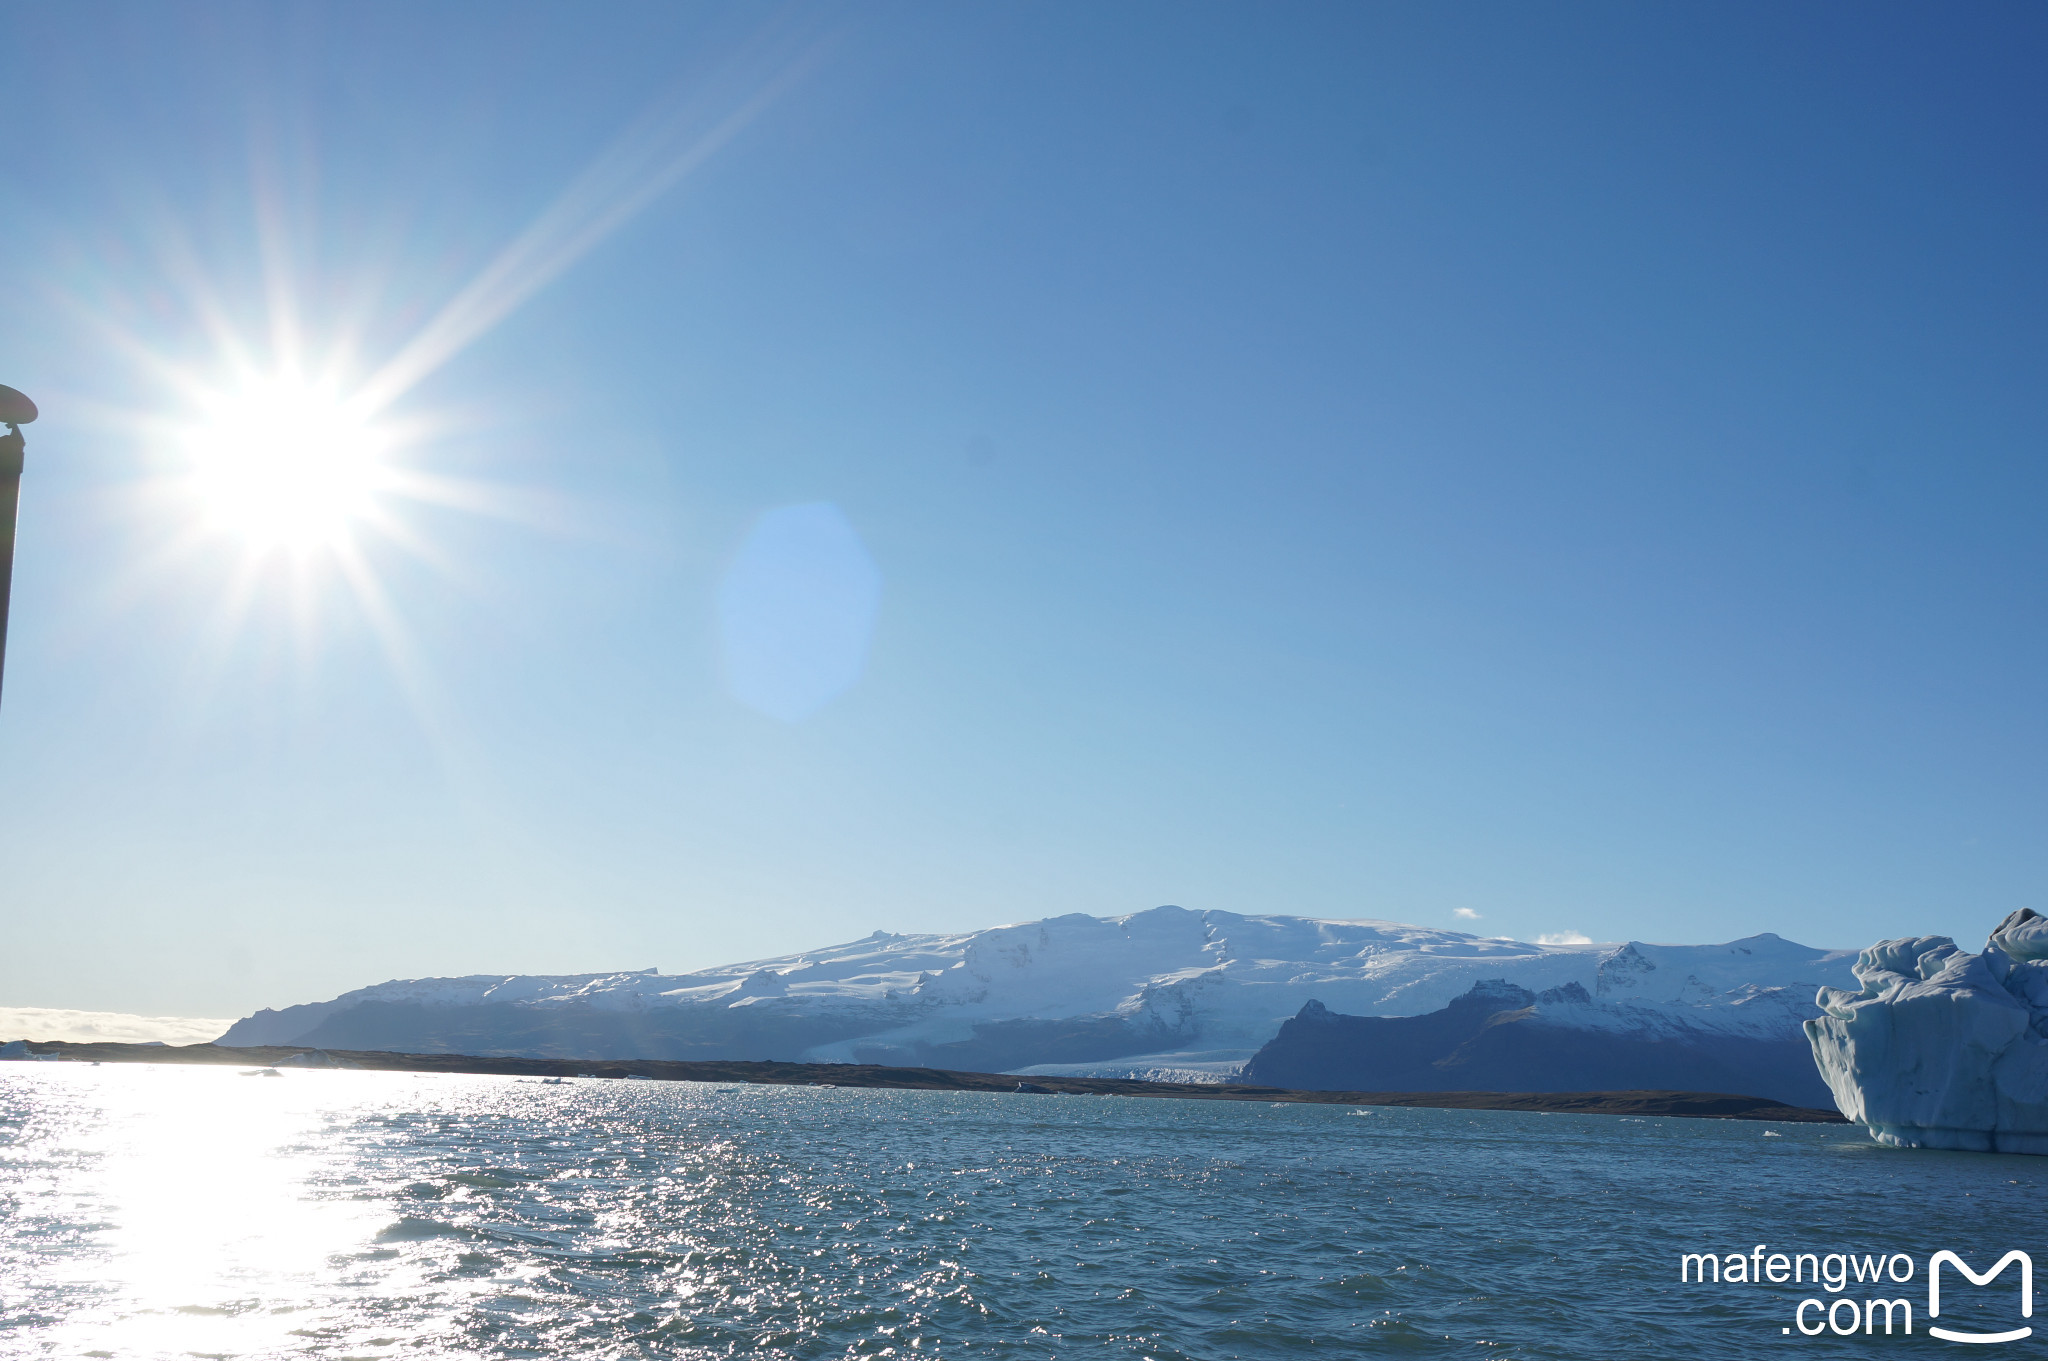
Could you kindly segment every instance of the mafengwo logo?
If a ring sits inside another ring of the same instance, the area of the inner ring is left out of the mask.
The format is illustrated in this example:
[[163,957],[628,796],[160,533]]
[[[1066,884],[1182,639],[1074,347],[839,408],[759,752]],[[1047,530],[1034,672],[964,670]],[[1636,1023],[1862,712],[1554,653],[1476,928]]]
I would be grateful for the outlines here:
[[[1898,1287],[1911,1285],[1922,1272],[1910,1254],[1794,1253],[1771,1252],[1761,1243],[1748,1253],[1681,1255],[1682,1284],[1755,1285],[1811,1284],[1833,1298],[1812,1297],[1798,1301],[1791,1324],[1780,1329],[1784,1334],[1863,1336],[1893,1335],[1896,1328],[1908,1336],[1915,1331],[1914,1299]],[[1981,1273],[1954,1250],[1936,1251],[1926,1262],[1923,1323],[1929,1335],[1948,1341],[1981,1344],[2016,1342],[2031,1337],[2033,1305],[2032,1260],[2026,1252],[2012,1249]],[[1964,1280],[1975,1287],[1990,1287],[2016,1265],[2002,1292],[2017,1283],[2017,1298],[1998,1306],[2015,1326],[1992,1330],[1942,1326],[1943,1272],[1950,1269],[1951,1322],[1958,1288]]]

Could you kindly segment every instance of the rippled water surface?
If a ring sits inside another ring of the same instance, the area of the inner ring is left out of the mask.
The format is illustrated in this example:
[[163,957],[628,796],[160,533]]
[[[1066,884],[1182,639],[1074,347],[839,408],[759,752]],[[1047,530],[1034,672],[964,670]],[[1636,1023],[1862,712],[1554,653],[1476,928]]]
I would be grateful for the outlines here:
[[[1982,1265],[2011,1246],[2043,1256],[2040,1159],[1882,1150],[1846,1127],[1146,1100],[497,1078],[303,1070],[272,1078],[213,1067],[26,1065],[0,1066],[0,1352],[37,1357],[1243,1356],[1376,1355],[1535,1357],[1846,1355],[1889,1346],[1884,1338],[1784,1335],[1805,1288],[1678,1284],[1678,1254],[1695,1250],[1962,1251]],[[1945,1304],[1944,1322],[1972,1307],[2012,1313],[2012,1299]],[[1925,1302],[1920,1282],[1887,1292]]]

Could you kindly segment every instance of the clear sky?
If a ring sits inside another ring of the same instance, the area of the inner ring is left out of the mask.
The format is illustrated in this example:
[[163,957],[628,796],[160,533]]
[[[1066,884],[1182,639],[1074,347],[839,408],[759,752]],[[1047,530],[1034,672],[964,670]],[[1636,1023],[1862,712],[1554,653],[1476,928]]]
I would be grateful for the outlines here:
[[0,726],[0,1004],[225,1016],[427,973],[699,967],[857,937],[1158,905],[1393,919],[1491,934],[1703,942],[1770,930],[1816,945],[1951,932],[1972,948],[2000,914],[2048,904],[2048,476],[2043,443],[2048,321],[2048,13],[2037,5],[1163,4],[351,4],[0,5],[8,72],[0,125],[0,380],[36,397]]

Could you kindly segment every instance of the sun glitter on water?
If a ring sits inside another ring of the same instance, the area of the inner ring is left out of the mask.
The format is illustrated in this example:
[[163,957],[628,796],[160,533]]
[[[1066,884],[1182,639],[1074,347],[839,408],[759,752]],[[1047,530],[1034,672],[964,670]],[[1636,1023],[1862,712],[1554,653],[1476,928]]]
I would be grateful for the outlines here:
[[197,415],[178,441],[188,462],[191,490],[209,527],[236,535],[252,548],[303,552],[341,545],[361,523],[377,515],[380,497],[395,486],[391,435],[380,428],[365,403],[341,391],[337,384],[286,373],[247,376],[231,387],[192,394]]

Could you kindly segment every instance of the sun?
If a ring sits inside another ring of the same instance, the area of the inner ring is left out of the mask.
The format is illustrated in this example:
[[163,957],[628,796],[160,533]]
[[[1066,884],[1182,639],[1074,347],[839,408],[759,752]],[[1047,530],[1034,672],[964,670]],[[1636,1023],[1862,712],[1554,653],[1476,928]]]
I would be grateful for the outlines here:
[[303,552],[343,544],[360,524],[376,515],[380,497],[393,486],[392,441],[362,401],[352,399],[335,384],[284,373],[249,376],[229,388],[192,394],[196,413],[180,440],[188,463],[189,485],[208,527],[236,535],[253,548]]

